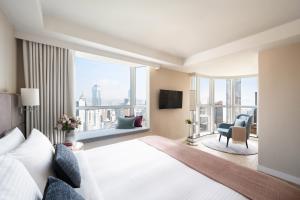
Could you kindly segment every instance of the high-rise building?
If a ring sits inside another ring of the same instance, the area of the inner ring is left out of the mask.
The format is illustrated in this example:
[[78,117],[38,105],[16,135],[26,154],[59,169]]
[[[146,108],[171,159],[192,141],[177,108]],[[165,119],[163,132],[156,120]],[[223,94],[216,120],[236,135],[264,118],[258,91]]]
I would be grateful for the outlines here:
[[[80,128],[83,130],[84,128],[85,130],[86,124],[86,115],[85,110],[78,110],[80,109],[76,110],[76,116],[78,116],[81,121],[82,125]],[[83,93],[82,93],[79,98],[77,102],[76,103],[76,107],[83,107],[87,105],[87,102],[85,97]]]
[[101,106],[101,92],[100,85],[95,84],[92,88],[92,106]]
[[235,89],[234,91],[235,93],[235,105],[241,105],[241,79],[237,79],[236,81],[235,79],[235,87],[234,85]]
[[215,110],[215,124],[217,125],[223,122],[224,122],[223,119],[223,102],[221,101],[217,102],[214,104],[216,105]]

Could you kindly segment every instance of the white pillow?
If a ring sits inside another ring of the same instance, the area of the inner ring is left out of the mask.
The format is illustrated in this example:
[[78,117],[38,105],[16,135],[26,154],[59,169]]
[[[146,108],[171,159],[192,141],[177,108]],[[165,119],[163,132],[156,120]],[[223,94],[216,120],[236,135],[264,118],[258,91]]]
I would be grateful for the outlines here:
[[42,200],[42,195],[37,185],[24,166],[21,162],[15,159],[11,158],[7,156],[0,156],[0,200],[23,200],[27,199],[34,200]]
[[0,155],[7,153],[19,146],[19,145],[25,141],[24,135],[22,133],[18,128],[15,128],[7,132],[5,136],[0,139]]
[[46,185],[48,176],[55,176],[52,167],[52,161],[54,154],[54,149],[48,138],[44,134],[37,130],[33,129],[28,139],[24,142],[17,148],[8,154],[10,156],[17,159],[22,162],[28,171],[36,182],[42,193]]

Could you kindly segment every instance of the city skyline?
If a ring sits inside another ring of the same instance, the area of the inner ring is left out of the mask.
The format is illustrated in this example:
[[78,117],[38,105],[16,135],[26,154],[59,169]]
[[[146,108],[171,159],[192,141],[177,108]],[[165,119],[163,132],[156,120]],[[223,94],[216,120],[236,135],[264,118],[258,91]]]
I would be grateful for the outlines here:
[[[124,104],[125,99],[129,100],[130,84],[130,66],[120,63],[114,63],[104,60],[98,59],[100,60],[91,59],[77,56],[75,59],[75,85],[76,83],[75,96],[77,102],[82,94],[85,97],[88,105],[93,105],[93,93],[91,88],[95,85],[97,85],[99,89],[100,97],[101,101],[100,105],[104,106],[113,105],[117,105]],[[136,69],[136,82],[138,83],[136,86],[136,96],[137,102],[146,102],[146,87],[147,87],[145,70],[140,70],[140,68],[146,69],[145,67],[141,67]]]
[[[255,95],[258,91],[257,77],[249,77],[251,78],[246,78],[236,79],[235,82],[239,82],[238,87],[239,88],[235,87],[237,96],[240,98],[238,103],[236,101],[237,105],[241,104],[239,105],[255,106]],[[214,92],[215,98],[215,102],[222,101],[224,105],[225,105],[227,101],[226,92],[226,79],[215,79],[214,89],[215,93]],[[209,94],[209,79],[207,78],[200,78],[202,79],[200,85],[200,101],[204,104],[208,104]]]

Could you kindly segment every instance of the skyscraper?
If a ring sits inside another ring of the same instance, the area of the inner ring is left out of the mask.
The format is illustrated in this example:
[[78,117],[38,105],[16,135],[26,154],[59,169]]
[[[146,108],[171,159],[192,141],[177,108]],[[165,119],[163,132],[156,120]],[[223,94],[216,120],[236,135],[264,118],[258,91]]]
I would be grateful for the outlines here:
[[216,105],[215,110],[215,123],[217,127],[220,123],[224,122],[223,119],[223,102],[221,101],[217,102],[214,104]]
[[234,90],[235,94],[235,105],[241,105],[241,79],[237,79],[236,81],[235,79],[235,92]]
[[[85,110],[81,110],[77,109],[76,112],[76,116],[79,117],[82,123],[82,126],[80,128],[81,130],[85,130],[86,126],[86,114]],[[77,102],[76,100],[76,106],[79,107],[83,107],[87,105],[87,102],[85,97],[83,93],[82,93],[79,98]]]
[[100,85],[95,84],[92,88],[92,106],[101,106],[101,92]]

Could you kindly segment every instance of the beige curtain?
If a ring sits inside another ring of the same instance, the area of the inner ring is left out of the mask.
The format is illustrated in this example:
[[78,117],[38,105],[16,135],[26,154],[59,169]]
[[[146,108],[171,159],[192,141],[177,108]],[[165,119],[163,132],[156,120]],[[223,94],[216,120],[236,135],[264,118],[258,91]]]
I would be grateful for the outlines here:
[[74,84],[73,53],[71,50],[34,42],[23,40],[23,52],[24,66],[25,86],[28,88],[39,88],[40,94],[40,106],[35,110],[26,113],[26,134],[28,135],[33,127],[44,133],[49,138],[51,142],[55,144],[63,142],[64,138],[64,133],[55,129],[58,118],[65,113],[70,115],[74,114],[74,98],[73,88]]

